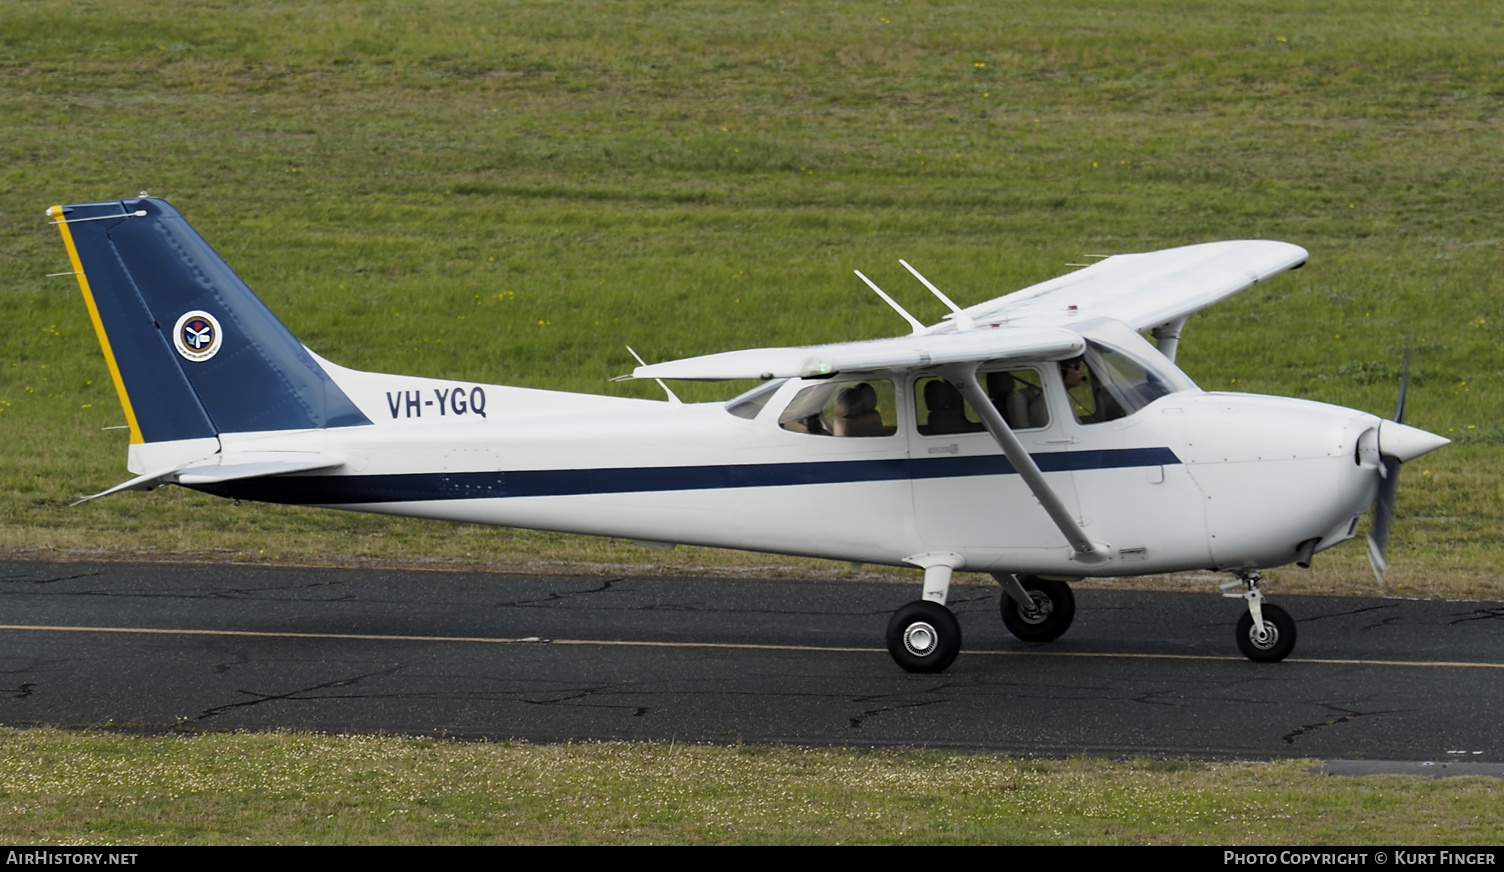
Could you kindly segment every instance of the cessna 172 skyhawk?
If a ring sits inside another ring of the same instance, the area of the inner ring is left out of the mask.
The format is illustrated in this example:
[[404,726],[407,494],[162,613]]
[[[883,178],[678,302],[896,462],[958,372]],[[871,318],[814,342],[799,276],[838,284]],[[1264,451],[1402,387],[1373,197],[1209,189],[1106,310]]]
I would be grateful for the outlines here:
[[1246,606],[1235,634],[1240,650],[1254,660],[1279,661],[1293,648],[1296,626],[1285,611],[1262,600],[1258,569],[1298,562],[1353,536],[1368,504],[1380,498],[1370,552],[1380,570],[1399,463],[1446,444],[1442,437],[1367,413],[1295,399],[1203,392],[1173,364],[1186,316],[1307,260],[1300,246],[1268,241],[1223,242],[1112,257],[1047,282],[963,310],[925,281],[953,313],[939,325],[925,326],[883,295],[913,326],[907,337],[816,346],[746,350],[636,367],[636,378],[704,380],[761,379],[764,384],[726,403],[689,404],[566,393],[353,371],[307,351],[167,201],[145,197],[52,208],[131,431],[127,465],[138,476],[95,496],[171,483],[231,498],[918,567],[924,571],[922,598],[898,608],[888,627],[888,649],[904,670],[945,670],[961,648],[960,624],[945,605],[953,571],[990,572],[1002,585],[1001,618],[1018,639],[1041,643],[1060,637],[1074,617],[1070,580],[1204,569],[1232,572]]

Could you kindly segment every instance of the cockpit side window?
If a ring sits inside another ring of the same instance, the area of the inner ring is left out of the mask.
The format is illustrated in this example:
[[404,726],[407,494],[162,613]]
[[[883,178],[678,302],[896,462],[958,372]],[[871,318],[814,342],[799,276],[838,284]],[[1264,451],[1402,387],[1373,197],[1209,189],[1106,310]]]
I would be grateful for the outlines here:
[[1108,410],[1102,399],[1098,382],[1083,356],[1060,362],[1060,374],[1071,409],[1077,422],[1083,424],[1099,423],[1118,417],[1122,417],[1121,410]]
[[1060,373],[1078,423],[1091,424],[1112,421],[1131,415],[1161,397],[1186,387],[1178,384],[1167,384],[1163,370],[1152,369],[1130,354],[1088,339],[1086,353],[1081,357],[1061,362]]
[[1049,426],[1050,419],[1042,385],[1041,372],[1032,369],[990,372],[985,374],[987,392],[993,403],[1012,430],[1038,429]]
[[892,381],[884,379],[871,379],[860,382],[842,382],[819,384],[801,390],[779,416],[779,426],[792,432],[843,437],[879,437],[892,435],[897,431],[895,394]]
[[[1020,430],[1043,428],[1049,425],[1049,414],[1042,387],[1041,374],[1033,368],[981,373],[988,396],[1011,429]],[[985,427],[975,411],[951,382],[937,377],[922,377],[915,382],[916,421],[920,435],[944,435],[983,431]]]
[[916,417],[918,431],[922,435],[930,436],[983,431],[984,428],[971,406],[964,400],[959,391],[950,381],[936,377],[918,378],[915,387]]

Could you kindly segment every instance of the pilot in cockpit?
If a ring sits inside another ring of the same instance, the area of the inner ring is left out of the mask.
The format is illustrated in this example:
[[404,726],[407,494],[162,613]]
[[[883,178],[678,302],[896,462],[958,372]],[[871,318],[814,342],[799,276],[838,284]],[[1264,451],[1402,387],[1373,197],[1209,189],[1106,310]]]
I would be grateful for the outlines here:
[[1061,362],[1060,366],[1061,378],[1071,403],[1072,409],[1079,424],[1088,424],[1115,420],[1126,415],[1120,405],[1093,375],[1082,356]]

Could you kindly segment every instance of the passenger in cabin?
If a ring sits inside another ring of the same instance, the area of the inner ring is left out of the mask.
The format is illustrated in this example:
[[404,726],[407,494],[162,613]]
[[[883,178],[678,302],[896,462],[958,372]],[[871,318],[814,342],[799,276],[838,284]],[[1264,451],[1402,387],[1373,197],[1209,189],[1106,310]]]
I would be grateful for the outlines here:
[[887,380],[875,380],[876,386],[871,382],[849,383],[822,383],[803,388],[779,415],[779,427],[795,433],[844,437],[883,437],[896,433],[896,425],[883,422],[884,407],[892,414],[895,400],[893,383]]
[[877,393],[870,384],[863,382],[853,387],[845,388],[838,394],[835,405],[835,417],[831,423],[831,434],[840,437],[866,437],[887,435],[877,408]]

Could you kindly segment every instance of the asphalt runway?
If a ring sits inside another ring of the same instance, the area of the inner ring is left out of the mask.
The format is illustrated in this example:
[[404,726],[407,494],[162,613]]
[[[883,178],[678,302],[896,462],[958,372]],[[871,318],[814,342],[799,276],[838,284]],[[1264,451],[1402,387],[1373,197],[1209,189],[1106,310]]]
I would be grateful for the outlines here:
[[535,577],[469,573],[229,566],[5,561],[0,570],[0,723],[171,729],[282,729],[557,740],[621,739],[940,747],[1029,752],[1504,762],[1504,603],[1275,596],[1297,620],[1300,644],[1284,664],[1254,664],[1237,655],[1232,630],[1242,604],[1207,594],[1077,591],[1077,620],[1067,636],[1047,646],[1018,643],[1000,625],[996,587],[955,586],[951,597],[966,636],[963,654],[940,676],[910,675],[893,666],[882,644],[890,612],[919,594],[918,574],[913,585],[758,580]]

